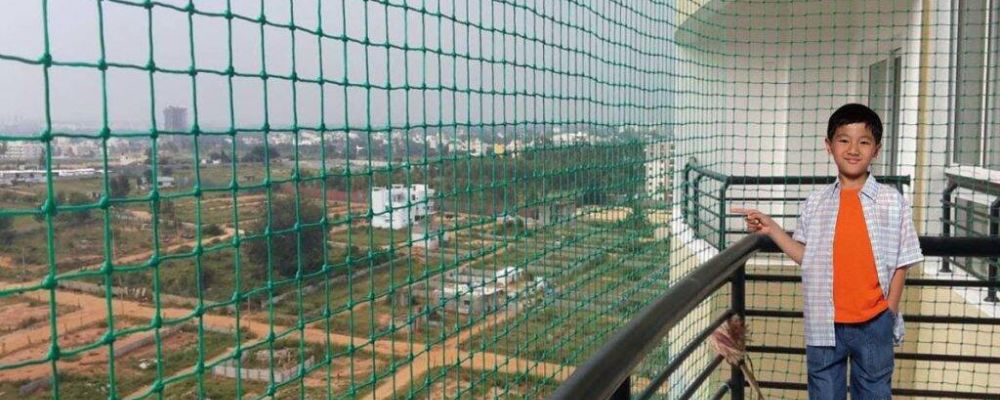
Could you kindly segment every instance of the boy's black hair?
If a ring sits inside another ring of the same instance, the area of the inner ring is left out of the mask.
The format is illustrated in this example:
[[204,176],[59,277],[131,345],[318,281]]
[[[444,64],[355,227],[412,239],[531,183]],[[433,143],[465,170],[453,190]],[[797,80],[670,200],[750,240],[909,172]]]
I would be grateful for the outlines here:
[[871,132],[874,137],[876,144],[880,144],[882,139],[883,131],[883,125],[881,120],[877,113],[865,105],[856,103],[851,103],[843,105],[839,108],[830,116],[827,129],[827,139],[832,141],[834,135],[837,129],[842,126],[857,123],[864,123]]

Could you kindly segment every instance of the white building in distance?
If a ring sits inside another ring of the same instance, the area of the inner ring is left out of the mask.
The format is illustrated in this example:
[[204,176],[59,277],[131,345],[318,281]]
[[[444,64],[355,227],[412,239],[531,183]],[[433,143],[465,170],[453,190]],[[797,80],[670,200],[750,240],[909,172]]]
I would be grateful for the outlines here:
[[578,132],[561,133],[553,135],[551,139],[553,143],[558,146],[563,146],[581,144],[593,144],[597,142],[597,138],[589,133],[582,131],[576,131]]
[[650,143],[645,146],[645,189],[650,199],[658,202],[662,202],[673,197],[667,193],[671,187],[671,178],[673,174],[673,144],[670,140]]
[[372,227],[388,229],[400,229],[408,226],[413,222],[433,213],[434,205],[432,199],[435,191],[422,184],[416,184],[411,186],[394,185],[390,188],[380,187],[373,188],[371,198],[371,207],[374,214],[371,223]]
[[[12,185],[16,182],[31,183],[44,183],[47,179],[47,171],[42,169],[18,169],[16,170],[0,170],[0,186],[8,186]],[[75,169],[51,169],[52,176],[57,179],[84,178],[102,175],[103,171],[92,168],[79,168]]]
[[45,150],[44,146],[40,143],[36,142],[23,142],[13,141],[1,144],[0,145],[0,160],[11,161],[36,161]]

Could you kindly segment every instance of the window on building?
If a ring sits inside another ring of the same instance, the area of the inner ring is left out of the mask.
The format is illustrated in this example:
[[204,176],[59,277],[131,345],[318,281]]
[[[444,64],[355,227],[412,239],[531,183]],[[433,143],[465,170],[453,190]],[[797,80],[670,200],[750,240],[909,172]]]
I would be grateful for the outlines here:
[[956,19],[954,41],[954,86],[955,100],[952,124],[951,163],[1000,170],[1000,108],[997,103],[999,91],[997,85],[1000,74],[1000,58],[998,54],[1000,43],[1000,0],[964,0],[956,3]]
[[873,168],[876,175],[897,175],[898,161],[899,124],[902,59],[898,48],[887,58],[873,64],[869,68],[868,105],[879,114],[883,122],[883,136],[881,153]]
[[[953,17],[954,97],[951,140],[950,145],[950,162],[955,165],[1000,170],[1000,0],[966,0],[953,2],[955,13]],[[996,199],[995,192],[983,186],[973,185],[963,194],[960,190],[956,197],[954,215],[954,236],[984,236],[989,234],[989,204]],[[981,259],[960,259],[954,261],[973,275],[985,279],[988,274],[987,263]]]

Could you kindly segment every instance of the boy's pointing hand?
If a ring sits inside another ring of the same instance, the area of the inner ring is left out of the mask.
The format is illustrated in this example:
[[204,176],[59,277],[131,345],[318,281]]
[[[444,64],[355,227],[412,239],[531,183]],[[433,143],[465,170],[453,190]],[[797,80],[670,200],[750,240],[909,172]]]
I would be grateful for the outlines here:
[[780,229],[776,222],[769,216],[755,209],[743,208],[731,208],[729,212],[744,215],[747,226],[747,230],[752,233],[759,233],[769,235],[776,230]]

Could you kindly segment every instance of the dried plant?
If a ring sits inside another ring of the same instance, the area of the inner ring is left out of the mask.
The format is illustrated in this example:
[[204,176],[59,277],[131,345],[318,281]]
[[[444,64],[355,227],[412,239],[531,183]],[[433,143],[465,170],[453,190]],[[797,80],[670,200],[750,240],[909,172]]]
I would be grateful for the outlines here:
[[743,373],[746,379],[755,392],[758,399],[766,399],[760,389],[755,377],[751,360],[746,354],[747,328],[742,319],[738,316],[733,316],[714,331],[710,337],[710,341],[717,354],[724,358],[726,362],[733,366],[739,367]]

